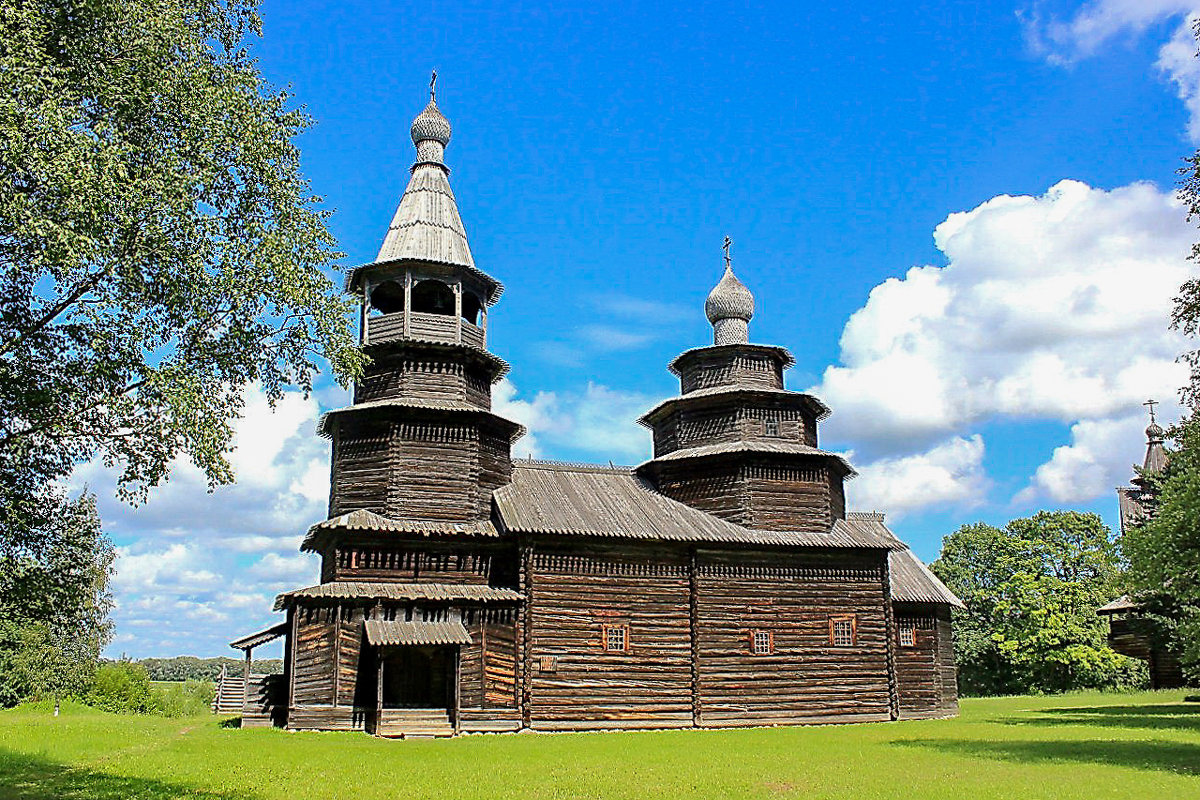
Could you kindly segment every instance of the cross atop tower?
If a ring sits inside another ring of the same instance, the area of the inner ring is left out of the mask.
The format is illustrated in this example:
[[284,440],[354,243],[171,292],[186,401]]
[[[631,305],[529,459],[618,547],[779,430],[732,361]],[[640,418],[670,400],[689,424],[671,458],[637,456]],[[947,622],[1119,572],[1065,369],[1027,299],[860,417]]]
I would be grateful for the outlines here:
[[1155,407],[1159,402],[1151,399],[1142,404],[1146,406],[1150,409],[1149,410],[1151,425],[1156,423],[1155,411]]
[[436,98],[436,86],[437,74],[436,70],[433,69],[429,86],[430,90],[430,100],[435,102]]
[[731,269],[730,247],[732,243],[730,236],[725,236],[722,248],[724,253],[724,261],[726,269]]

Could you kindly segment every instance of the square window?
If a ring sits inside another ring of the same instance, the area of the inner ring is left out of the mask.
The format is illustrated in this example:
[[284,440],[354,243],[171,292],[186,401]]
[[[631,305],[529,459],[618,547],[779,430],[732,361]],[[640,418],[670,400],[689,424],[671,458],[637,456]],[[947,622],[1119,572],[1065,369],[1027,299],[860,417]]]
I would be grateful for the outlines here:
[[539,659],[539,671],[542,673],[555,673],[557,670],[557,656],[541,656]]
[[603,641],[603,647],[605,651],[614,652],[624,652],[628,650],[629,641],[627,625],[606,625],[602,627]]
[[773,639],[773,632],[764,630],[753,630],[751,637],[751,650],[752,654],[770,654],[774,652]]
[[915,626],[911,625],[907,625],[899,627],[899,644],[904,647],[912,647],[916,645],[916,635]]
[[851,615],[830,618],[830,643],[835,646],[852,646],[856,644],[856,617]]
[[764,431],[766,436],[779,436],[779,423],[777,419],[773,418],[767,418],[764,423]]

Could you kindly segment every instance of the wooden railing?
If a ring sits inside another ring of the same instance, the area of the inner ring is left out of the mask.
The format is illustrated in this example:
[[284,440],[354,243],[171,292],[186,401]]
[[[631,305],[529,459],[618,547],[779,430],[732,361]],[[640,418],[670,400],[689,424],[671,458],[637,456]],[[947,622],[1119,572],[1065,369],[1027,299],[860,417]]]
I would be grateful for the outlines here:
[[[459,341],[461,336],[461,343],[482,348],[486,345],[483,329],[467,321],[451,315],[445,315],[422,312],[411,312],[409,323],[409,335],[413,338],[452,343]],[[404,312],[370,317],[367,322],[368,343],[376,343],[399,340],[404,337]]]

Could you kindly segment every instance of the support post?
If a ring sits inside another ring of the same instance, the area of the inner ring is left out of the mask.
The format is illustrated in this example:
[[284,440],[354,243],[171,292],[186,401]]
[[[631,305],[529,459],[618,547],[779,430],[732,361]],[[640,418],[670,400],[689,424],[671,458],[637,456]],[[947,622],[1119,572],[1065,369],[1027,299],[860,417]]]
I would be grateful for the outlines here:
[[383,683],[384,661],[382,647],[377,647],[377,679],[375,735],[380,735],[382,726],[383,694]]
[[455,306],[455,343],[461,343],[462,339],[462,327],[463,323],[462,312],[462,284],[460,280],[454,284]]
[[360,344],[366,344],[368,341],[369,299],[369,286],[364,283],[363,290],[363,297],[360,306]]
[[481,318],[481,327],[482,347],[486,350],[487,342],[487,331],[488,313],[486,304],[482,304],[480,312]]
[[249,710],[249,692],[251,668],[252,651],[253,647],[247,647],[245,651],[243,690],[242,707],[243,717],[241,726],[245,727],[245,717]]
[[453,729],[455,736],[460,732],[461,698],[462,658],[462,646],[458,644],[455,648],[455,662],[453,716]]
[[403,331],[403,336],[407,338],[411,336],[411,312],[412,290],[412,275],[411,270],[405,269],[404,292]]

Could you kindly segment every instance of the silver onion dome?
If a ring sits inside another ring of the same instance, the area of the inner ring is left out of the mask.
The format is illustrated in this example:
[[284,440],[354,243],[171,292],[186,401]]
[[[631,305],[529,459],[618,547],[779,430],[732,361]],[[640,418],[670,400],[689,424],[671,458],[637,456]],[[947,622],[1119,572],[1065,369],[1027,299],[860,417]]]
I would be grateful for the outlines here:
[[427,106],[413,121],[410,129],[410,133],[414,144],[418,146],[424,141],[435,141],[445,148],[451,137],[451,127],[449,122],[436,105],[436,101],[431,98]]
[[707,297],[705,305],[706,316],[714,328],[714,343],[718,345],[744,343],[749,342],[748,325],[754,314],[754,299],[752,293],[733,273],[731,267],[727,265],[724,275]]
[[1153,442],[1159,442],[1163,441],[1165,437],[1165,430],[1155,422],[1152,422],[1146,429],[1145,431],[1148,441]]

